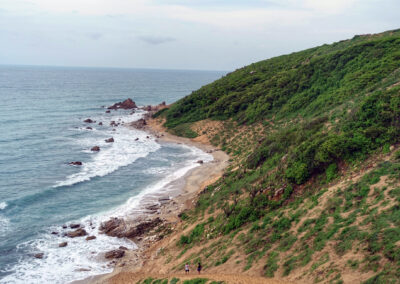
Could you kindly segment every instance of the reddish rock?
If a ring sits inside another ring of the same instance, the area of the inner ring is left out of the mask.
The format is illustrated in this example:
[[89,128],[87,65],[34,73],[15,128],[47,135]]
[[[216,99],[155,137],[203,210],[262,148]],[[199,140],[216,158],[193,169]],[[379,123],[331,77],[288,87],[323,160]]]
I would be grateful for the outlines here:
[[113,137],[109,138],[105,140],[106,143],[110,143],[114,142],[114,141]]
[[101,224],[100,230],[109,236],[123,238],[123,237],[130,238],[134,238],[142,235],[148,232],[160,224],[163,221],[159,218],[142,221],[138,223],[127,223],[122,219],[117,218],[113,218]]
[[125,100],[122,102],[117,103],[107,108],[110,109],[132,109],[137,108],[137,107],[134,101],[131,100],[133,99],[127,98],[129,99]]
[[63,242],[59,244],[59,247],[66,247],[68,244],[68,242]]
[[86,236],[86,241],[92,240],[96,239],[96,236],[88,236],[87,238]]
[[80,228],[74,231],[69,232],[65,235],[71,238],[80,237],[87,235],[87,233],[84,229]]
[[91,148],[91,151],[96,151],[96,152],[100,151],[100,147],[99,146],[95,146]]
[[114,250],[107,252],[106,251],[105,258],[108,259],[121,258],[125,255],[125,251],[124,250],[116,249],[118,250]]
[[72,161],[74,162],[69,162],[69,165],[81,166],[82,164],[82,162],[80,161]]

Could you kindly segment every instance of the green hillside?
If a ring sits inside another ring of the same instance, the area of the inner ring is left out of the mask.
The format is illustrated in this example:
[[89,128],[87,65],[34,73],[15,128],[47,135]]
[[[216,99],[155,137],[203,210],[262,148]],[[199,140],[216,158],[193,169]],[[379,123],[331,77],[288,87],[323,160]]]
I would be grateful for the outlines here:
[[[221,265],[239,255],[246,255],[244,271],[251,269],[255,262],[263,262],[264,276],[290,277],[294,270],[301,279],[337,283],[343,281],[341,273],[363,273],[370,283],[398,283],[400,279],[400,183],[400,152],[395,153],[400,137],[400,30],[373,35],[356,36],[352,39],[258,62],[237,70],[214,82],[201,88],[154,116],[166,118],[165,126],[176,134],[191,137],[206,135],[211,142],[231,155],[232,165],[220,180],[205,189],[199,199],[195,210],[187,213],[185,219],[199,223],[190,234],[183,235],[177,245],[182,249],[182,255],[196,245],[205,247],[201,260],[207,265]],[[199,126],[203,120],[216,121],[221,125],[217,132]],[[335,265],[345,255],[348,262]],[[360,179],[350,178],[356,173]]]

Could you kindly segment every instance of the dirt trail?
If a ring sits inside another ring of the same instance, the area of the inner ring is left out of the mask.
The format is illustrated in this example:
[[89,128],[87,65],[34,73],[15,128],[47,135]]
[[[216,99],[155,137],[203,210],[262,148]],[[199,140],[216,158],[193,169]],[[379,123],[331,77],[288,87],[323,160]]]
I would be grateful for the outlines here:
[[136,283],[140,280],[144,280],[150,277],[154,279],[168,279],[170,280],[175,277],[181,280],[187,280],[199,278],[205,278],[211,281],[222,281],[228,284],[287,284],[291,283],[283,280],[269,279],[261,277],[254,277],[242,275],[232,274],[204,274],[198,275],[197,273],[188,275],[182,274],[159,274],[161,275],[150,274],[136,273],[122,272],[118,274],[111,277],[104,282],[94,282],[99,284],[102,283],[107,283],[111,284],[116,283],[120,284],[131,283]]

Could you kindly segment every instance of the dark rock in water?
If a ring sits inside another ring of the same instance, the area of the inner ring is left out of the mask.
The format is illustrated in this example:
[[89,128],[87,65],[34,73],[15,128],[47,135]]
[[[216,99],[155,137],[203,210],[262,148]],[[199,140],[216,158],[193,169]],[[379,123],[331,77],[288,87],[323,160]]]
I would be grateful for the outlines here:
[[93,123],[96,122],[91,119],[89,118],[83,121],[86,123]]
[[112,129],[112,131],[116,131],[116,129]]
[[117,126],[117,123],[115,121],[111,121],[110,124],[110,126]]
[[122,250],[127,250],[129,249],[123,246],[120,246],[119,249]]
[[135,141],[138,141],[139,139],[140,138],[136,138]]
[[107,110],[106,113],[110,113],[110,110]]
[[44,253],[37,253],[33,255],[35,258],[42,259],[44,257]]
[[106,143],[110,143],[114,142],[114,141],[113,137],[109,138],[105,140]]
[[72,161],[74,162],[70,162],[69,165],[73,165],[80,166],[82,165],[82,162],[80,161]]
[[88,236],[87,238],[86,236],[86,241],[92,240],[96,239],[96,236]]
[[116,229],[123,226],[125,224],[123,219],[115,218],[111,218],[111,219],[101,224],[99,230],[105,233],[105,234],[113,236],[113,234],[112,232]]
[[100,147],[99,146],[95,146],[91,148],[91,151],[100,151]]
[[138,120],[131,123],[130,125],[133,127],[134,127],[138,129],[143,129],[147,124],[146,120],[142,118]]
[[151,137],[147,136],[145,137],[148,139]]
[[70,224],[70,226],[68,226],[72,229],[75,229],[80,228],[81,225],[79,224]]
[[118,250],[114,250],[107,252],[106,251],[105,257],[106,259],[121,258],[125,255],[125,251],[124,250],[116,249]]
[[68,242],[63,242],[59,244],[59,247],[66,247],[68,244]]
[[197,163],[202,164],[203,164],[203,160],[198,160]]
[[87,128],[85,129],[92,130],[92,127],[85,127]]
[[55,231],[51,232],[52,235],[58,235],[59,233]]
[[71,232],[69,232],[65,235],[71,238],[80,237],[87,235],[87,233],[84,229],[80,228],[76,230]]
[[67,225],[62,225],[62,228],[65,229],[67,228]]
[[133,100],[129,98],[123,101],[124,102],[119,102],[107,108],[110,109],[130,109],[137,108],[137,107],[134,101],[131,101]]
[[101,122],[99,122],[98,125],[103,125],[103,123]]

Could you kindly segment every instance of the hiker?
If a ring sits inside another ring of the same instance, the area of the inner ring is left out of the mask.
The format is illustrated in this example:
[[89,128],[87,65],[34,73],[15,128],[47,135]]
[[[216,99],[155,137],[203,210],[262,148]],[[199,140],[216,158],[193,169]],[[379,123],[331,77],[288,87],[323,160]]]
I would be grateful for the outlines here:
[[187,262],[185,265],[185,273],[188,274],[189,272],[189,265]]
[[202,267],[200,263],[199,261],[197,269],[198,273],[199,274],[200,274]]

